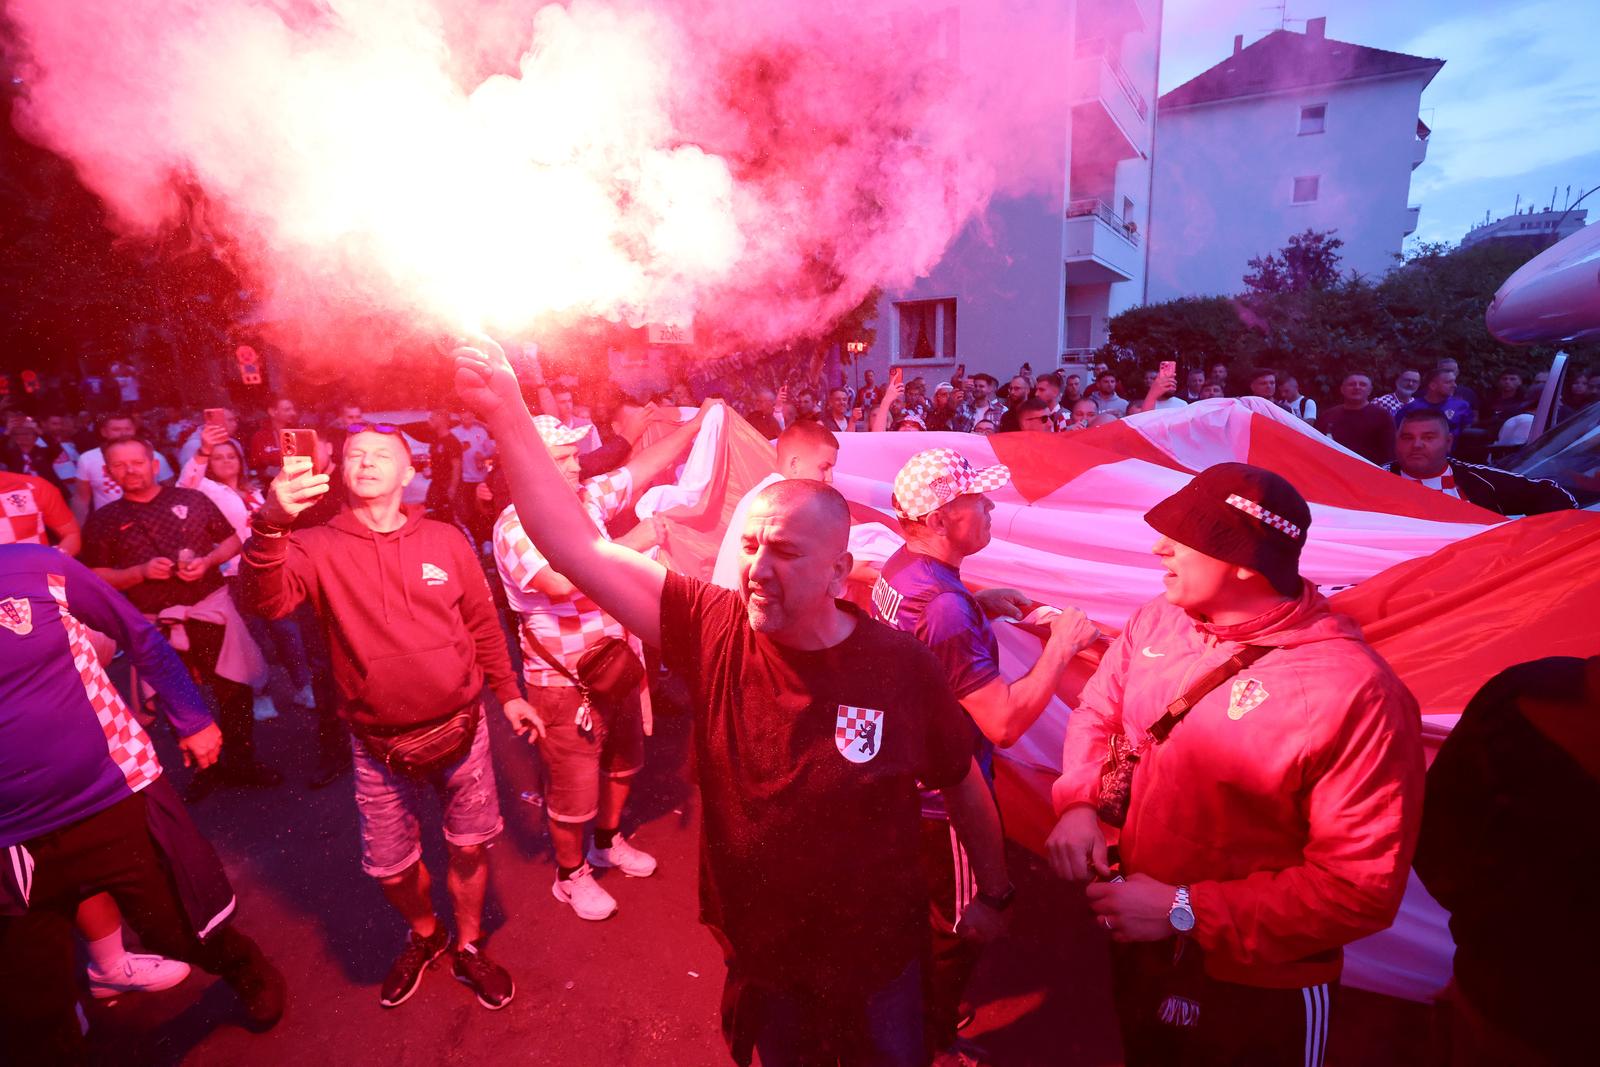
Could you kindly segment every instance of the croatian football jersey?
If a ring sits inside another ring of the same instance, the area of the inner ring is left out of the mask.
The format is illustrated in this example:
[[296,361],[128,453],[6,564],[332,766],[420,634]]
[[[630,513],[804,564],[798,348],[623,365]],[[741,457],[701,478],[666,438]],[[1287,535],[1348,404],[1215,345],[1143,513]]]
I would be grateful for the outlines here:
[[212,723],[204,701],[175,652],[130,603],[90,570],[55,549],[36,545],[0,545],[0,849],[76,823],[145,788],[163,772],[149,738],[108,678],[88,639],[89,627],[111,636],[157,693],[159,705],[182,737],[191,735]]
[[[976,600],[960,580],[959,571],[942,562],[901,547],[884,565],[872,595],[872,614],[875,619],[914,636],[935,654],[958,701],[1000,677],[998,645],[992,627]],[[993,745],[974,727],[974,753],[985,776],[992,778]],[[944,817],[943,797],[932,792],[923,794],[924,816]]]
[[[514,507],[507,507],[496,522],[493,541],[496,564],[511,608],[518,614],[524,678],[528,684],[546,687],[571,687],[574,682],[553,667],[533,648],[533,639],[574,674],[581,655],[605,636],[626,639],[642,656],[642,646],[619,623],[579,590],[558,598],[550,596],[533,586],[533,579],[549,565],[523,529]],[[632,477],[626,467],[580,483],[580,502],[602,536],[610,539],[606,524],[625,507],[632,493]]]
[[50,484],[37,476],[0,471],[0,544],[48,544],[47,529],[65,527],[72,519],[71,513],[59,492]]

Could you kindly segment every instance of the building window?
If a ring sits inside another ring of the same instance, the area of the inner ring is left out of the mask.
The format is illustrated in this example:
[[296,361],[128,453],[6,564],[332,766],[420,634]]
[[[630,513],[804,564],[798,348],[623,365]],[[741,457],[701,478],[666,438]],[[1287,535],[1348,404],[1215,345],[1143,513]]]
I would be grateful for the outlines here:
[[1325,132],[1325,125],[1326,105],[1302,106],[1300,110],[1299,135],[1321,134]]
[[894,305],[897,323],[895,360],[905,362],[927,360],[954,361],[956,353],[956,299],[899,302]]
[[1293,193],[1292,202],[1297,204],[1314,202],[1318,199],[1320,178],[1316,176],[1308,176],[1293,178]]
[[1092,319],[1090,315],[1081,315],[1067,314],[1066,319],[1066,347],[1068,351],[1083,351],[1091,348],[1091,339]]

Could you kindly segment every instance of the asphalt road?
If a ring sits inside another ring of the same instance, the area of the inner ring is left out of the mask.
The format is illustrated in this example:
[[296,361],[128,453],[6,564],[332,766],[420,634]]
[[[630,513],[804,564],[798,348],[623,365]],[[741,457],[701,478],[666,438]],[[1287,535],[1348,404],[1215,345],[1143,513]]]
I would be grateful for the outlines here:
[[[495,764],[506,831],[492,851],[488,952],[510,970],[517,984],[516,1000],[501,1012],[487,1012],[442,964],[428,974],[416,996],[396,1010],[378,1006],[378,987],[406,932],[361,868],[351,778],[318,792],[305,788],[314,746],[311,715],[295,711],[257,726],[263,758],[284,771],[289,781],[275,790],[219,791],[193,811],[222,856],[239,896],[236,925],[257,939],[289,980],[290,1002],[283,1022],[264,1036],[240,1028],[229,987],[199,971],[173,990],[89,1004],[96,1059],[107,1064],[282,1065],[531,1064],[706,1067],[728,1063],[717,1026],[723,967],[715,941],[696,922],[697,795],[687,782],[688,720],[681,715],[659,717],[624,827],[661,862],[655,877],[635,881],[609,871],[601,876],[621,907],[604,923],[583,922],[550,895],[554,864],[541,810],[519,798],[537,785],[537,765],[497,712],[491,713]],[[988,951],[971,990],[981,1009],[968,1035],[986,1049],[996,1067],[1119,1064],[1121,1060],[1107,985],[1106,941],[1090,919],[1082,894],[1054,881],[1032,855],[1013,847],[1012,868],[1021,889],[1010,935]],[[1417,1005],[1347,991],[1330,1045],[1329,1064],[1409,1064],[1422,1060],[1428,1013]],[[442,873],[442,846],[435,817],[424,825],[428,864]],[[182,766],[169,737],[157,738],[168,768]],[[442,875],[435,880],[435,901],[447,916]]]

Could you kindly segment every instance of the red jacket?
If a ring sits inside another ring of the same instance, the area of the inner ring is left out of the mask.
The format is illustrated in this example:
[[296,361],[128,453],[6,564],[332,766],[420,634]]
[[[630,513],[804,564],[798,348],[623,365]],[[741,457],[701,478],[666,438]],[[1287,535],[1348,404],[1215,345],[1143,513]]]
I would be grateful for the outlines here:
[[1190,887],[1198,941],[1213,978],[1254,986],[1292,988],[1338,979],[1343,945],[1391,925],[1402,899],[1420,823],[1424,770],[1418,706],[1389,666],[1365,643],[1354,620],[1334,613],[1308,582],[1299,601],[1250,623],[1230,628],[1206,626],[1159,597],[1137,611],[1111,646],[1069,719],[1061,776],[1052,789],[1056,810],[1095,801],[1111,730],[1124,729],[1135,743],[1193,681],[1249,642],[1273,649],[1202,699],[1164,742],[1148,751],[1135,772],[1130,811],[1120,839],[1123,870]]
[[357,726],[395,727],[428,722],[450,715],[480,698],[485,679],[502,702],[522,695],[481,565],[461,532],[410,507],[405,525],[389,534],[372,531],[346,509],[325,525],[297,531],[286,537],[252,536],[246,543],[241,574],[244,606],[270,619],[285,618],[301,603],[309,600],[325,629],[342,715]]

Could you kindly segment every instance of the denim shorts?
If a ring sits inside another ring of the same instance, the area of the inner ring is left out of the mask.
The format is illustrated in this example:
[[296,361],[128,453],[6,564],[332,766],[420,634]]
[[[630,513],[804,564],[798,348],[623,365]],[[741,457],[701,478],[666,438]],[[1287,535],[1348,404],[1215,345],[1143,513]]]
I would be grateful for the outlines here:
[[581,729],[575,719],[581,697],[577,688],[528,686],[528,699],[546,725],[546,737],[538,744],[549,778],[545,808],[549,819],[565,823],[585,823],[598,814],[600,775],[621,780],[635,775],[643,766],[643,727],[641,706],[637,692],[620,701],[598,703],[590,712],[590,730]]
[[450,845],[462,847],[483,844],[498,836],[503,826],[499,808],[485,716],[481,712],[471,748],[463,758],[424,781],[393,772],[374,759],[359,739],[353,739],[355,794],[362,840],[362,869],[369,876],[382,879],[398,875],[419,861],[422,855],[419,818],[424,789],[437,793],[443,806],[444,837]]

